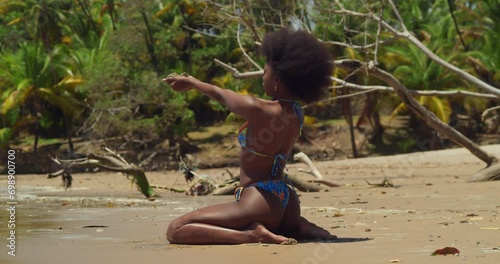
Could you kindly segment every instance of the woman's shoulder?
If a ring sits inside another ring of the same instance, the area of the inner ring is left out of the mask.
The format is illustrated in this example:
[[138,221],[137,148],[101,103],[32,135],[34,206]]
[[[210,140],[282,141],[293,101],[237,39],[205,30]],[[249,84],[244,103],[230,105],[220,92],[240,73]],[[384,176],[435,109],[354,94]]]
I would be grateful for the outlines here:
[[281,105],[280,105],[278,101],[270,100],[266,99],[256,98],[257,103],[258,102],[256,107],[262,116],[263,117],[268,117],[270,118],[281,115],[283,110]]

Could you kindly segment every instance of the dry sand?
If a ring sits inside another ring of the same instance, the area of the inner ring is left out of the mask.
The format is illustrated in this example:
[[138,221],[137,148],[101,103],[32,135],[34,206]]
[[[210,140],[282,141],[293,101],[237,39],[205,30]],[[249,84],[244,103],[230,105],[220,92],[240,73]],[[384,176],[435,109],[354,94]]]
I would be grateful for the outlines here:
[[[73,188],[69,191],[63,190],[58,179],[47,180],[45,175],[21,175],[17,176],[16,237],[16,257],[7,255],[8,210],[2,210],[0,232],[4,249],[0,253],[0,263],[166,263],[298,263],[302,264],[327,263],[500,263],[500,182],[466,183],[467,177],[485,166],[482,162],[463,149],[455,149],[404,155],[315,163],[327,179],[341,181],[347,186],[316,193],[300,193],[303,216],[338,235],[339,240],[331,243],[310,242],[284,246],[263,244],[191,246],[168,244],[164,235],[168,222],[178,216],[199,207],[229,201],[233,198],[229,196],[194,197],[163,191],[158,192],[162,197],[152,202],[145,199],[120,173],[75,174]],[[181,174],[175,170],[147,173],[150,182],[161,185],[185,187]],[[432,251],[445,247],[454,247],[460,250],[460,255],[431,256]],[[198,171],[210,176],[219,182],[228,175],[221,169]],[[0,179],[1,202],[7,208],[7,179],[4,175]],[[366,182],[379,183],[388,176],[397,188],[370,187]],[[489,152],[500,157],[500,144],[483,147]],[[299,174],[298,168],[305,168],[304,164],[290,164],[288,173]],[[236,174],[238,168],[229,168]],[[306,178],[312,176],[302,173]]]

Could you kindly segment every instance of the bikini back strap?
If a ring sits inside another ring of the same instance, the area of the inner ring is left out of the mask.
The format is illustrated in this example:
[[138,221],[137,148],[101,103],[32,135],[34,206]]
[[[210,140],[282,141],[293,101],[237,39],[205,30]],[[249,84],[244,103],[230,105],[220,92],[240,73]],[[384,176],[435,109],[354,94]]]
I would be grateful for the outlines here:
[[279,101],[289,102],[292,103],[292,108],[294,112],[295,115],[299,118],[300,124],[300,134],[302,131],[302,129],[304,121],[304,115],[302,109],[302,108],[298,102],[296,101],[284,99],[279,99]]

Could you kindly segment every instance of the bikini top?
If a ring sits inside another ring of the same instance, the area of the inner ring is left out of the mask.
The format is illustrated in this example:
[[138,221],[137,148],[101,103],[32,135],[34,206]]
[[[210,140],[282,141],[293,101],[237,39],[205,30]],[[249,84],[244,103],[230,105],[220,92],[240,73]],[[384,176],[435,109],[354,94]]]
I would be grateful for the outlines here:
[[[275,177],[281,173],[284,169],[288,155],[281,153],[279,153],[273,156],[262,154],[248,147],[247,146],[247,141],[248,121],[238,130],[238,140],[241,147],[247,149],[249,152],[261,157],[270,158],[274,159],[271,171],[271,176]],[[297,101],[288,100],[284,99],[279,99],[278,101],[288,102],[292,103],[292,107],[295,115],[299,118],[300,124],[300,131],[302,131],[303,121],[304,123],[304,117],[302,109]]]

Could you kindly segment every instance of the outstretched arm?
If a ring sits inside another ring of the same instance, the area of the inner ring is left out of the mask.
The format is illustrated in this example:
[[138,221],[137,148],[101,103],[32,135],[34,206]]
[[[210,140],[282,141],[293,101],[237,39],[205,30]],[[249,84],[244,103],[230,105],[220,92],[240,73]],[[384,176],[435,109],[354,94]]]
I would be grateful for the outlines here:
[[260,117],[259,113],[262,109],[261,105],[262,101],[252,96],[246,95],[241,95],[229,89],[223,89],[217,86],[200,81],[193,77],[175,76],[171,76],[161,80],[171,86],[174,91],[187,91],[191,89],[195,89],[224,105],[232,112],[250,121],[250,119],[256,119]]

